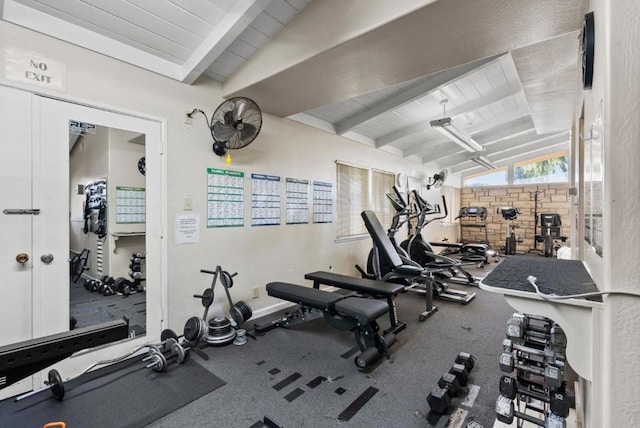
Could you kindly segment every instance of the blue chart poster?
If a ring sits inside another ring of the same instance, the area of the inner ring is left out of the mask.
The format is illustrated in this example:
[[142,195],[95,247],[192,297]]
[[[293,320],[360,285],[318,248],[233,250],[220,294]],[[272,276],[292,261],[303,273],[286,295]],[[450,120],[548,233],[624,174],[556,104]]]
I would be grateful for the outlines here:
[[252,173],[252,226],[281,225],[281,177],[275,176]]
[[332,223],[333,217],[333,201],[332,190],[333,184],[315,181],[313,183],[313,223]]
[[286,224],[309,224],[309,181],[290,178],[286,178]]
[[236,171],[224,170],[212,168],[207,168],[207,184],[208,188],[207,199],[207,227],[232,227],[244,225],[244,214],[243,210],[244,202],[244,173]]

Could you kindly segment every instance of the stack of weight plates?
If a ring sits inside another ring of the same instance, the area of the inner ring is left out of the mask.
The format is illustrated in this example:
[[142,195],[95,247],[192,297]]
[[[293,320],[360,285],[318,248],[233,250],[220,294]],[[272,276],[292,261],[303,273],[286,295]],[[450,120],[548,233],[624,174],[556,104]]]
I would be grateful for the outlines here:
[[225,345],[232,342],[236,336],[236,332],[232,327],[228,318],[224,317],[216,317],[209,320],[208,334],[204,334],[203,340],[210,345],[218,346]]

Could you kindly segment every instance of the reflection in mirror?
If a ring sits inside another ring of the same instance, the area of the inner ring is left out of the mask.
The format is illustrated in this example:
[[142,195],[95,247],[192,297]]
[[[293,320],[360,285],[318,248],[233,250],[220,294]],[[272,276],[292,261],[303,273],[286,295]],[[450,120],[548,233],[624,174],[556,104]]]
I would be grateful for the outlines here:
[[146,332],[146,305],[145,292],[146,287],[145,226],[146,217],[145,194],[145,135],[120,129],[111,128],[71,120],[69,126],[70,228],[70,328],[80,328],[126,317],[129,319],[130,336],[138,336]]

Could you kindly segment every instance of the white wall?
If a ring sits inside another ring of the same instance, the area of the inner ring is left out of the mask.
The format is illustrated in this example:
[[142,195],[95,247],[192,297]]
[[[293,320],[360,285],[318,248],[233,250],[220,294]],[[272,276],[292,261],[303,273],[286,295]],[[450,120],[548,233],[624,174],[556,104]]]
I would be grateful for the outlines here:
[[[635,215],[640,209],[640,176],[637,172],[640,161],[640,102],[640,81],[637,76],[640,69],[640,3],[636,0],[591,0],[589,9],[595,12],[596,46],[593,89],[584,93],[584,125],[586,131],[593,122],[601,102],[604,113],[603,143],[604,147],[604,235],[603,258],[598,257],[590,248],[585,248],[585,258],[600,289],[640,292],[640,273],[636,265],[640,257],[640,226]],[[640,391],[637,380],[640,376],[640,343],[637,339],[640,326],[637,298],[616,296],[605,298],[602,328],[602,362],[600,376],[602,380],[602,403],[589,403],[602,409],[603,420],[593,425],[610,427],[637,426],[640,422]]]
[[[211,269],[218,265],[232,272],[238,272],[232,292],[234,299],[247,299],[254,310],[270,307],[280,301],[265,297],[264,287],[267,282],[276,280],[303,283],[303,273],[332,266],[335,271],[355,275],[354,264],[364,262],[370,246],[370,239],[335,243],[334,225],[301,225],[258,228],[249,226],[249,182],[245,182],[245,226],[241,228],[206,229],[206,167],[212,167],[244,171],[248,176],[253,172],[335,183],[335,159],[415,176],[434,174],[421,165],[349,140],[288,120],[265,115],[262,130],[256,141],[244,149],[232,152],[233,164],[229,167],[211,151],[211,137],[202,117],[195,116],[192,125],[184,125],[184,113],[197,107],[211,114],[221,101],[219,84],[205,79],[188,86],[5,22],[0,22],[0,52],[7,46],[16,46],[44,54],[66,64],[66,95],[83,99],[90,104],[98,104],[166,119],[167,207],[168,233],[166,237],[168,245],[168,327],[181,331],[185,320],[202,312],[202,306],[192,296],[210,285],[211,277],[200,273],[200,268]],[[173,227],[176,215],[182,212],[184,194],[194,194],[193,212],[200,215],[200,244],[176,245]],[[220,289],[210,314],[222,313],[227,304]],[[251,299],[253,287],[260,288],[261,298]],[[0,57],[0,70],[4,68],[4,58]]]

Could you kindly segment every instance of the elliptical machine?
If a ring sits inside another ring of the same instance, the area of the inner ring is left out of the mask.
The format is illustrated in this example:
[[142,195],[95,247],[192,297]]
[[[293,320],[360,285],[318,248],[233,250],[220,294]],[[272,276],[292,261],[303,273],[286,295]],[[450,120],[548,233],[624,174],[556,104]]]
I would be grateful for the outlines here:
[[[466,304],[475,298],[476,293],[470,293],[449,289],[446,280],[450,279],[453,275],[446,275],[445,271],[460,264],[455,260],[438,255],[430,251],[420,251],[431,263],[420,263],[413,259],[402,246],[397,244],[395,233],[407,223],[416,218],[419,218],[418,225],[424,222],[425,216],[431,214],[441,214],[439,205],[432,206],[425,203],[421,210],[417,199],[414,210],[404,199],[394,185],[393,192],[386,194],[396,210],[391,227],[387,230],[387,235],[400,258],[408,264],[413,264],[426,270],[433,281],[432,287],[433,297],[459,303]],[[368,256],[366,273],[360,266],[355,266],[364,278],[381,280],[393,271],[393,267],[385,257],[381,257],[374,246]],[[405,276],[393,278],[392,282],[401,281],[407,291],[419,294],[424,294],[423,284]],[[446,203],[444,203],[445,209],[445,216],[437,219],[446,218]],[[435,263],[436,258],[442,263]],[[413,252],[418,253],[416,246]],[[411,234],[412,238],[417,235]]]
[[437,215],[442,213],[441,209],[439,205],[432,206],[413,189],[412,194],[419,212],[417,225],[414,231],[409,230],[408,238],[399,245],[409,254],[409,258],[424,267],[429,268],[446,268],[435,275],[438,279],[463,285],[474,286],[478,285],[478,279],[464,270],[460,261],[435,252],[430,244],[423,239],[422,235],[422,231],[427,225],[436,220],[442,220],[448,216],[448,213],[445,196],[442,196],[442,200],[443,214],[429,219],[426,216]]
[[497,209],[497,214],[501,214],[503,218],[507,221],[507,232],[505,242],[505,249],[504,251],[506,255],[515,255],[516,251],[517,239],[515,234],[513,222],[517,217],[520,213],[519,209],[511,207],[503,207]]

